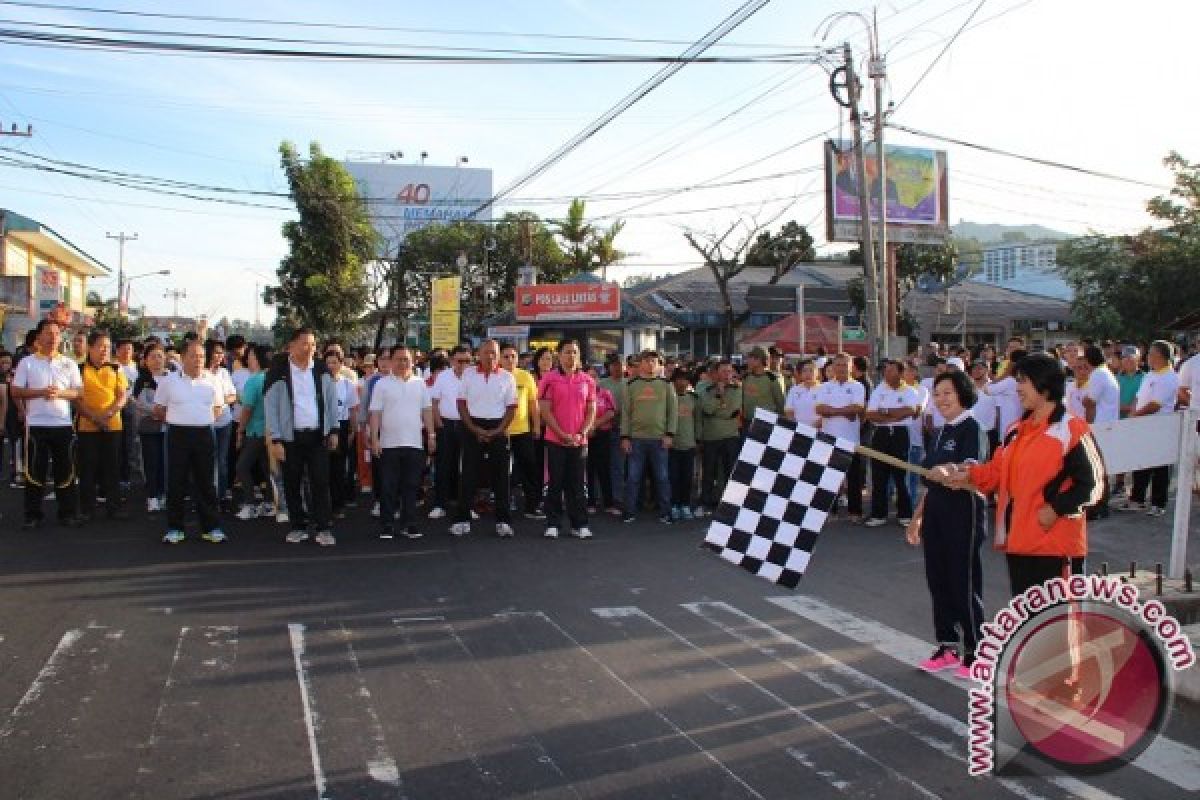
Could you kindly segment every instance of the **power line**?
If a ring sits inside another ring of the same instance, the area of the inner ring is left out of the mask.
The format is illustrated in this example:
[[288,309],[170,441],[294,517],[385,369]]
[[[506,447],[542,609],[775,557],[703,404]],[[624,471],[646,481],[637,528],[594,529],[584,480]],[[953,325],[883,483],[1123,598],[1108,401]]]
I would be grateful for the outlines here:
[[980,0],[971,13],[945,44],[943,47],[901,99],[891,109],[894,113],[911,96],[968,26],[983,7],[988,0]]
[[969,142],[963,140],[918,130],[907,126],[892,122],[886,122],[887,127],[903,131],[920,137],[953,144],[993,154],[1017,159],[1041,165],[1120,182],[1161,190],[1170,191],[1172,187],[1148,182],[1032,156],[1023,155],[993,147]]

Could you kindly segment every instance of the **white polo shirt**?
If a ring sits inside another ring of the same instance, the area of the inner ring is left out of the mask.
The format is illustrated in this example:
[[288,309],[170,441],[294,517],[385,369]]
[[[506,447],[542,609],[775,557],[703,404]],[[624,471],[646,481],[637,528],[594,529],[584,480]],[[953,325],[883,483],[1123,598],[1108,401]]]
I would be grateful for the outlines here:
[[[896,388],[891,387],[885,381],[874,388],[868,401],[867,410],[872,411],[887,411],[901,408],[912,409],[921,409],[920,397],[915,388],[902,383]],[[906,420],[892,423],[871,423],[878,427],[893,428],[908,427]]]
[[923,419],[932,398],[927,387],[919,383],[911,388],[917,394],[918,406],[918,415],[905,423],[908,427],[911,446],[923,446]]
[[356,381],[342,374],[335,379],[335,390],[337,394],[338,422],[350,420],[351,410],[359,405]]
[[[833,380],[823,383],[817,388],[816,403],[822,405],[826,405],[836,409],[841,409],[856,405],[862,406],[865,402],[865,388],[861,383],[853,379],[848,379],[844,384]],[[856,444],[860,444],[860,420],[837,416],[836,417],[822,417],[822,431],[850,441]]]
[[483,419],[501,419],[505,414],[508,408],[517,406],[517,398],[515,380],[512,374],[497,366],[495,370],[487,373],[481,372],[479,367],[471,366],[464,371],[460,385],[458,398],[466,401],[467,411],[471,417]]
[[166,422],[171,425],[194,427],[212,426],[215,420],[214,407],[224,405],[223,388],[218,378],[207,370],[202,370],[198,377],[192,379],[181,370],[158,378],[154,401],[155,406],[166,408]]
[[[1093,424],[1115,421],[1119,420],[1120,388],[1116,378],[1107,367],[1101,367],[1093,370],[1086,386],[1082,391],[1085,396],[1092,399],[1096,406]],[[1083,418],[1086,419],[1086,413]]]
[[315,363],[311,361],[307,369],[298,367],[294,362],[288,359],[292,388],[293,416],[293,430],[312,430],[321,427],[314,375]]
[[454,372],[453,368],[447,368],[440,371],[435,378],[431,391],[431,399],[436,405],[440,415],[446,419],[459,420],[460,416],[457,407],[457,401],[461,387],[461,380]]
[[987,392],[997,402],[999,422],[998,430],[1002,439],[1010,427],[1020,419],[1024,413],[1017,390],[1017,380],[1011,376],[989,384]]
[[220,413],[215,420],[214,425],[220,429],[232,423],[234,419],[231,407],[225,403],[225,397],[232,395],[237,396],[238,390],[229,371],[222,366],[211,372],[222,393],[221,403],[223,407]]
[[931,427],[936,430],[944,426],[947,423],[941,413],[933,402],[934,384],[936,376],[921,379],[920,385],[927,397],[927,401],[922,411],[922,416],[929,418]]
[[996,399],[976,385],[977,398],[975,404],[970,410],[972,415],[985,433],[996,429],[999,415],[999,407]]
[[[82,389],[82,380],[78,365],[74,360],[62,355],[56,355],[48,359],[38,355],[29,355],[22,359],[16,367],[12,382],[14,386],[30,389],[42,389],[54,386],[62,390]],[[65,399],[25,398],[27,424],[31,427],[68,427],[72,425],[71,402]]]
[[814,410],[817,403],[817,393],[820,388],[820,384],[810,388],[796,383],[789,389],[785,402],[785,410],[790,410],[796,421],[814,428],[820,428],[821,419]]
[[1165,414],[1172,413],[1176,403],[1179,378],[1172,368],[1167,367],[1160,371],[1152,371],[1145,373],[1134,404],[1135,409],[1140,409],[1152,402],[1158,402],[1160,407],[1156,414]]
[[369,412],[380,412],[380,445],[385,449],[401,447],[423,448],[422,434],[423,426],[422,411],[430,409],[432,404],[430,392],[423,379],[414,373],[407,380],[390,375],[379,380],[372,391]]

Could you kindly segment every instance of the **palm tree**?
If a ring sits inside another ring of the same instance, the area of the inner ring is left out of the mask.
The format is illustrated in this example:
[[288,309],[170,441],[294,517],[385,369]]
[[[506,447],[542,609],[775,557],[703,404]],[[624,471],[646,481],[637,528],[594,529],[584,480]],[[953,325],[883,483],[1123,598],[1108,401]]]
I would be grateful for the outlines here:
[[627,254],[615,247],[615,239],[623,229],[626,223],[622,220],[617,219],[607,230],[601,231],[597,230],[593,238],[592,247],[595,262],[601,268],[603,281],[607,282],[607,267],[624,259]]
[[568,262],[572,264],[577,272],[585,271],[591,268],[592,240],[595,235],[595,228],[585,222],[585,201],[577,197],[570,204],[565,219],[557,225],[556,233],[563,240]]

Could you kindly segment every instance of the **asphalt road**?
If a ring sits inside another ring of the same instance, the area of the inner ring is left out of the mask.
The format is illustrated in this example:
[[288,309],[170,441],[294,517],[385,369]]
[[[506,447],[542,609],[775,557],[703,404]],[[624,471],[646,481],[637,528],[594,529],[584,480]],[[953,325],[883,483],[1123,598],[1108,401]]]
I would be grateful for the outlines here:
[[[379,542],[364,508],[340,525],[337,548],[283,544],[283,530],[272,523],[230,520],[226,544],[161,545],[161,519],[97,524],[82,530],[19,531],[18,492],[4,488],[0,501],[0,798],[582,798],[1009,797],[1178,798],[1200,794],[1200,709],[1180,701],[1162,738],[1132,767],[1086,779],[1028,774],[970,779],[965,768],[966,687],[916,672],[910,659],[928,653],[929,609],[919,552],[904,546],[898,526],[870,530],[831,522],[800,589],[789,593],[722,563],[698,546],[704,525],[596,520],[594,541],[542,540],[538,523],[520,521],[513,541],[486,535],[483,522],[461,541],[429,522],[424,540]],[[1146,522],[1108,521],[1096,529],[1097,547],[1123,559],[1131,534],[1161,546],[1163,533],[1140,533]],[[1002,562],[987,553],[988,611],[1007,600]]]

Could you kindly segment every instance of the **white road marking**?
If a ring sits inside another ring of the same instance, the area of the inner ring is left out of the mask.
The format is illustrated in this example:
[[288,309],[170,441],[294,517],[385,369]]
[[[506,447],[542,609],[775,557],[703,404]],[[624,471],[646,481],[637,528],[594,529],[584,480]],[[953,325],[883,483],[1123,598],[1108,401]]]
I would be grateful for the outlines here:
[[[204,674],[228,672],[232,670],[237,658],[238,626],[209,626],[198,629],[207,647],[199,662]],[[171,703],[171,693],[179,685],[181,669],[184,682],[192,679],[185,668],[180,668],[185,643],[196,632],[189,626],[184,626],[180,630],[148,738],[145,747],[152,748],[160,743],[164,719]],[[150,773],[151,769],[143,767],[139,772]]]
[[373,756],[367,760],[367,771],[373,780],[399,789],[401,785],[400,771],[395,760],[388,751],[385,733],[377,712],[373,704],[372,696],[365,680],[352,640],[352,635],[342,623],[340,627],[358,687],[357,694],[361,699],[368,717],[368,727],[374,749]]
[[[593,613],[605,618],[636,617],[645,620],[697,653],[724,668],[806,724],[820,731],[827,737],[855,756],[876,766],[896,781],[909,785],[914,791],[932,800],[939,800],[941,795],[932,791],[875,758],[856,744],[753,679],[737,668],[717,656],[712,654],[643,611],[634,607],[592,609]],[[841,777],[835,776],[830,782],[835,786],[850,783]],[[797,758],[823,777],[827,777],[824,771],[818,771],[816,766]],[[795,754],[789,753],[795,759]]]
[[692,737],[658,709],[645,697],[601,660],[595,654],[548,615],[540,611],[508,612],[496,616],[535,616],[545,621],[609,676],[622,686],[646,708],[677,735],[686,741],[696,750],[752,796],[761,800],[766,799],[723,762],[702,746]]
[[181,655],[184,642],[191,628],[186,626],[181,628],[171,661],[151,727],[151,731],[147,744],[153,747],[158,741],[158,734],[161,727],[161,722],[166,708],[169,691],[175,685],[175,674]]
[[304,624],[290,623],[288,627],[290,640],[293,653],[296,675],[300,691],[313,771],[314,784],[317,792],[317,800],[326,800],[326,790],[327,784],[317,743],[317,735],[321,725],[313,707],[311,696],[312,692],[311,683],[308,673],[308,661],[305,649],[305,628]]
[[63,634],[59,642],[21,699],[9,714],[8,718],[0,729],[0,739],[9,737],[14,731],[18,722],[29,714],[29,709],[42,695],[48,683],[59,674],[64,660],[76,646],[84,635],[84,630],[72,629]]
[[[874,620],[861,617],[809,596],[785,596],[767,599],[774,604],[862,644],[868,645],[893,658],[909,664],[914,664],[931,653],[931,644]],[[1200,750],[1160,735],[1132,764],[1137,767],[1159,778],[1190,792],[1200,791]],[[950,680],[949,683],[965,693],[970,687],[969,682]]]

